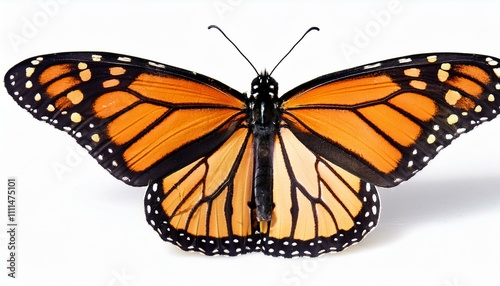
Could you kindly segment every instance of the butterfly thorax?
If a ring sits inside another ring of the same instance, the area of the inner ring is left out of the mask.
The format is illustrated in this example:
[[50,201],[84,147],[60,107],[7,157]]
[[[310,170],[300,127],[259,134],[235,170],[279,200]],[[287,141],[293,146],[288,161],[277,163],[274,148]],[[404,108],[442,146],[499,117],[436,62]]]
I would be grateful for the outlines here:
[[251,91],[251,95],[248,101],[248,119],[249,127],[254,136],[254,160],[253,189],[255,197],[256,215],[258,221],[270,221],[273,207],[272,191],[273,181],[273,159],[274,143],[279,119],[278,104],[278,84],[266,71],[252,81]]
[[275,111],[278,109],[277,100],[278,84],[275,79],[268,75],[266,71],[253,80],[251,84],[251,94],[248,101],[249,113],[249,124],[254,134],[270,134],[275,132],[278,119],[278,113]]

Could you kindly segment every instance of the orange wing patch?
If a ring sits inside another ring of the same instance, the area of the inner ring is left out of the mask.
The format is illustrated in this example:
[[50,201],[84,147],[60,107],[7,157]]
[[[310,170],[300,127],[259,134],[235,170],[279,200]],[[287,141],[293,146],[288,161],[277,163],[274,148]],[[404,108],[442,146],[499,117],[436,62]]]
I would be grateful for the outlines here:
[[350,106],[379,100],[383,99],[389,95],[399,90],[399,86],[391,80],[392,79],[384,74],[379,76],[353,78],[325,84],[316,88],[299,93],[283,103],[283,108],[290,109],[307,106],[322,105],[346,105]]
[[116,145],[122,145],[129,142],[150,126],[158,119],[166,114],[169,109],[165,107],[155,105],[147,103],[143,103],[136,106],[129,111],[120,115],[109,124],[107,128],[107,134]]
[[130,93],[123,91],[113,91],[104,94],[97,98],[93,105],[93,110],[98,118],[106,118],[110,117],[126,108],[139,101],[139,99]]
[[47,84],[48,82],[60,77],[70,72],[74,69],[74,64],[64,63],[66,64],[62,64],[51,66],[44,70],[40,75],[38,79],[39,79],[40,84]]
[[413,116],[422,121],[426,122],[430,120],[435,116],[438,111],[438,107],[435,101],[423,95],[416,93],[409,92],[405,92],[398,95],[388,100],[390,103],[402,110],[404,110]]
[[477,98],[478,97],[483,93],[483,89],[482,86],[475,82],[469,79],[462,77],[452,77],[446,81],[449,84]]
[[[354,112],[350,111],[334,109],[298,109],[289,111],[293,116],[286,114],[282,117],[296,128],[300,128],[300,124],[307,126],[336,144],[340,145],[361,157],[362,157],[381,172],[388,173],[396,169],[402,157],[402,153],[388,141],[365,121]],[[377,148],[372,147],[377,145]]]
[[143,73],[137,77],[135,81],[129,86],[130,89],[139,93],[151,99],[157,100],[174,104],[181,104],[185,105],[194,104],[203,104],[222,105],[239,109],[244,108],[244,104],[240,100],[213,87],[208,85],[185,79],[147,74]]
[[[153,127],[148,129],[150,130],[136,141],[124,152],[123,157],[129,168],[137,172],[143,171],[172,152],[202,137],[223,125],[240,112],[236,110],[226,109],[189,109],[187,110],[178,110],[171,113]],[[168,110],[163,109],[164,113]]]
[[487,85],[491,82],[491,78],[487,72],[481,68],[477,66],[458,64],[454,65],[449,63],[443,63],[440,68],[438,72],[438,77],[440,81],[448,84],[456,88],[460,91],[464,92],[474,97],[479,98],[483,93],[483,89],[482,85]]
[[461,74],[468,76],[486,85],[490,83],[491,79],[487,72],[481,68],[476,66],[468,65],[457,64],[454,68],[454,70]]
[[77,78],[70,76],[59,79],[53,82],[47,87],[46,92],[49,97],[54,97],[72,88],[81,83],[81,81]]
[[370,122],[374,124],[377,128],[397,142],[400,145],[407,147],[413,144],[419,137],[422,131],[421,127],[413,121],[385,104],[379,104],[359,109],[359,112]]

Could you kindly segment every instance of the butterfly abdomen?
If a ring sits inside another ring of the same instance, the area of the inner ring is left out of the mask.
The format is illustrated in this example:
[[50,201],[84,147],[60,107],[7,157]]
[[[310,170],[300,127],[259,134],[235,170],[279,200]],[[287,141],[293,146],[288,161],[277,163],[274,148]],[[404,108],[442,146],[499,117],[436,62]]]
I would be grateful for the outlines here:
[[254,143],[254,166],[253,187],[257,212],[257,221],[270,221],[273,205],[272,193],[273,179],[272,175],[273,169],[272,155],[274,150],[274,136],[270,135],[265,136],[256,136]]

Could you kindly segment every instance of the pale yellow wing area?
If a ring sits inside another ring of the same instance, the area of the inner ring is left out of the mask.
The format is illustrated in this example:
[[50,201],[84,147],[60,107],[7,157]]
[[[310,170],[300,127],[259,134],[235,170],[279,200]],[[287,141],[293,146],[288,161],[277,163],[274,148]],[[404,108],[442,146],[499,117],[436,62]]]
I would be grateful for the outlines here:
[[349,245],[359,241],[376,225],[378,219],[379,203],[375,187],[365,182],[336,165],[310,150],[287,128],[282,128],[276,141],[274,153],[274,175],[273,195],[274,207],[271,221],[263,231],[266,236],[263,242],[262,251],[269,255],[290,257],[295,256],[317,256],[323,253],[333,251],[339,251]]
[[175,243],[183,249],[200,251],[208,255],[222,254],[233,255],[254,251],[259,240],[253,225],[251,205],[252,194],[253,158],[253,141],[247,128],[240,128],[214,152],[205,156],[161,180],[150,185],[147,192],[145,201],[147,220],[157,231],[163,239]]

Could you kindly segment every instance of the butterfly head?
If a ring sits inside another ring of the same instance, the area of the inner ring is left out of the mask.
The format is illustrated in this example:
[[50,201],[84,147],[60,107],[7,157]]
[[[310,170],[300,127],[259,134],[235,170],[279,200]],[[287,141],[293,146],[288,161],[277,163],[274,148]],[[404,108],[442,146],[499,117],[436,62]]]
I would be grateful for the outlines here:
[[251,96],[254,100],[259,101],[263,101],[277,98],[278,94],[278,85],[277,81],[268,74],[266,70],[260,74],[252,81],[251,86]]

